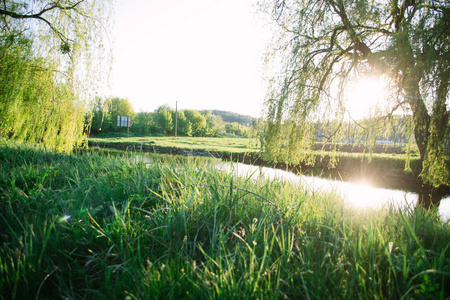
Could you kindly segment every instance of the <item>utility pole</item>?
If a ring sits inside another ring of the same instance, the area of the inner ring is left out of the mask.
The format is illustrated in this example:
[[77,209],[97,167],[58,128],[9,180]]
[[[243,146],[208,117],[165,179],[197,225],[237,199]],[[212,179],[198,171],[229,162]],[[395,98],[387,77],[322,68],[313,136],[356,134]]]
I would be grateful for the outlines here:
[[177,102],[179,101],[176,101],[176,106],[175,121],[175,139],[177,136]]

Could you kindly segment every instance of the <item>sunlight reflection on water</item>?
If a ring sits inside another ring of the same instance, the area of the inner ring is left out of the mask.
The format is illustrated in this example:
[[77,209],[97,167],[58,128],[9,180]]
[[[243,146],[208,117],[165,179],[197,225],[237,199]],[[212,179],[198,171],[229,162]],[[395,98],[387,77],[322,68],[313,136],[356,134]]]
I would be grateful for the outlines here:
[[[354,183],[344,182],[317,177],[302,175],[296,175],[290,172],[266,167],[255,166],[238,163],[220,163],[218,169],[230,172],[235,172],[240,176],[251,177],[254,181],[261,177],[269,179],[283,179],[295,184],[303,185],[314,191],[334,192],[340,195],[349,203],[356,207],[365,208],[379,208],[389,203],[397,208],[416,207],[419,195],[417,193],[398,190],[394,190],[372,187],[366,183]],[[441,200],[439,207],[439,214],[442,220],[446,221],[450,219],[450,197],[446,197]]]

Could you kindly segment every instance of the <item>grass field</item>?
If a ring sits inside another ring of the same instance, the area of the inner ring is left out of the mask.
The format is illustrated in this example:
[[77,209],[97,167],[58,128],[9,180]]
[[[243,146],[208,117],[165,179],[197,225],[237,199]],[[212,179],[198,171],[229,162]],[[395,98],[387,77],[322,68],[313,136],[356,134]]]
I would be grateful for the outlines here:
[[58,154],[35,147],[0,141],[0,233],[2,244],[0,251],[0,299],[300,299],[397,299],[401,298],[446,299],[450,296],[450,226],[439,219],[437,211],[411,208],[402,211],[389,207],[377,210],[358,210],[345,204],[339,197],[291,185],[282,180],[269,181],[235,177],[193,159],[197,158],[154,157],[145,162],[136,160],[134,154],[112,155],[85,152],[81,155]]
[[240,153],[258,151],[257,147],[247,138],[223,138],[201,137],[132,137],[128,138],[122,137],[116,137],[112,138],[89,138],[90,142],[102,144],[103,143],[111,143],[118,144],[151,146],[165,148],[174,148],[181,149],[202,151],[222,153]]

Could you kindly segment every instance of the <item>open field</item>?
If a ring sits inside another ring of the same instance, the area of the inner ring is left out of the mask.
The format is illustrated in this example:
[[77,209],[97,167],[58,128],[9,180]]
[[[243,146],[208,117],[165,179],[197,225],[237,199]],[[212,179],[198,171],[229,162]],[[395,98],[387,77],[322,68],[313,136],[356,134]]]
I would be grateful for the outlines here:
[[254,181],[218,171],[207,164],[194,164],[191,158],[158,157],[146,162],[136,162],[133,155],[102,155],[87,152],[82,155],[66,155],[2,141],[0,145],[0,234],[2,241],[0,252],[0,299],[57,298],[82,299],[176,299],[297,298],[316,299],[371,298],[450,298],[450,226],[440,221],[435,209],[410,208],[402,212],[389,206],[383,209],[361,211],[347,205],[337,195],[311,191],[300,186],[293,186],[282,180],[268,181],[262,179]]
[[103,143],[114,144],[118,144],[140,146],[149,146],[159,148],[172,148],[189,150],[210,152],[223,153],[237,153],[252,152],[258,149],[252,144],[248,138],[222,138],[200,137],[132,137],[128,138],[122,137],[116,137],[114,138],[89,138],[89,143],[98,143],[101,147]]

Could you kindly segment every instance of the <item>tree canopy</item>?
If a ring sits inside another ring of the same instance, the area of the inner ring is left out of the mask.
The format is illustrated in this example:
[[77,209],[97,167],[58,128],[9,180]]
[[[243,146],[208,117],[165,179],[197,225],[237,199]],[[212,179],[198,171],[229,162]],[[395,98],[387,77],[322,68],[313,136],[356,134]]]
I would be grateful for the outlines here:
[[161,106],[156,110],[155,119],[158,129],[164,134],[170,134],[174,127],[173,118],[172,119],[173,112],[172,114],[173,110],[169,107],[170,106],[164,105],[162,106]]
[[0,136],[45,144],[60,150],[70,150],[74,145],[82,143],[84,135],[84,117],[86,100],[95,98],[106,82],[110,60],[107,34],[109,27],[108,18],[110,14],[110,1],[67,0],[49,1],[19,1],[3,0],[0,6]]
[[[269,14],[279,29],[277,42],[270,58],[275,70],[266,102],[266,125],[264,137],[265,153],[269,157],[288,162],[296,162],[304,158],[305,150],[317,141],[317,123],[328,119],[330,125],[327,130],[329,140],[338,136],[344,128],[344,120],[353,120],[344,101],[349,83],[365,76],[382,77],[389,83],[387,99],[389,104],[380,111],[376,120],[386,122],[399,113],[412,116],[414,138],[420,153],[423,181],[437,186],[450,183],[449,174],[443,159],[443,142],[449,117],[450,41],[450,4],[448,0],[392,0],[388,1],[366,0],[325,0],[321,1],[267,0],[260,3],[263,10]],[[370,126],[366,131],[371,131],[373,137],[377,136],[376,126]]]
[[184,110],[184,114],[191,124],[192,128],[192,132],[193,136],[201,136],[203,135],[207,125],[206,118],[206,117],[199,112],[195,110]]

